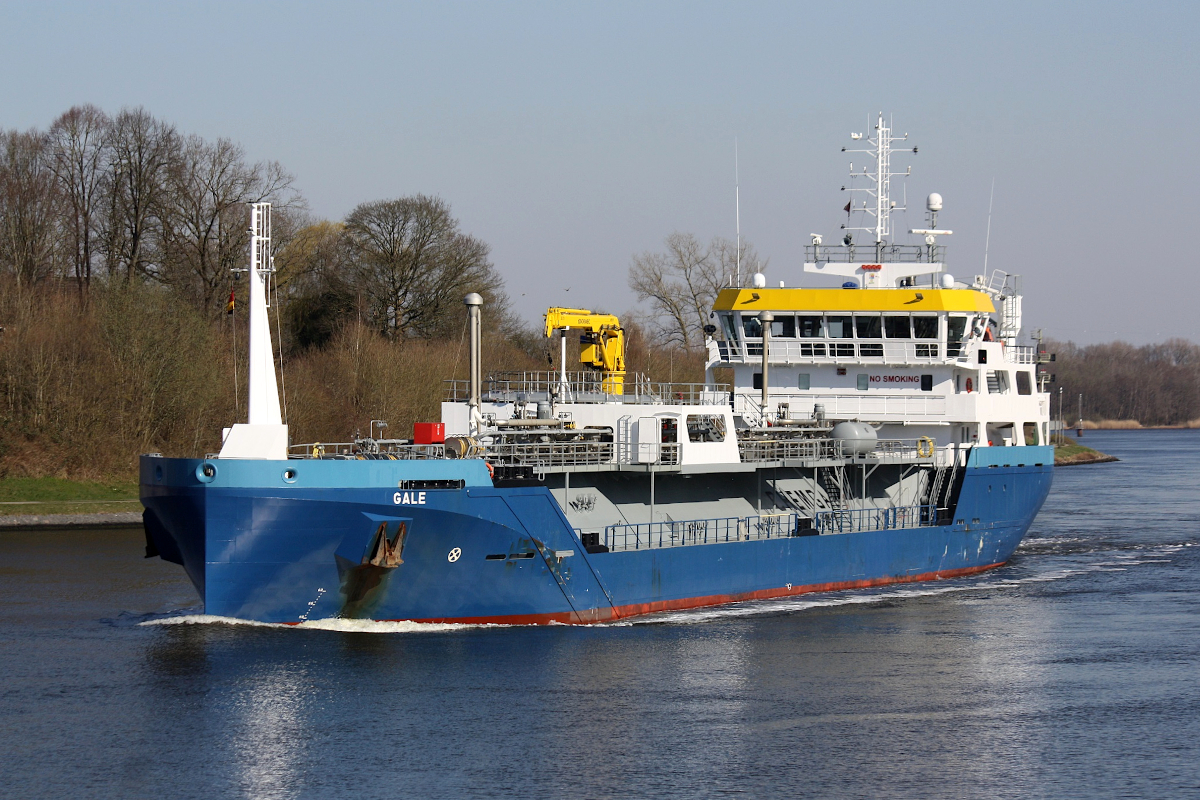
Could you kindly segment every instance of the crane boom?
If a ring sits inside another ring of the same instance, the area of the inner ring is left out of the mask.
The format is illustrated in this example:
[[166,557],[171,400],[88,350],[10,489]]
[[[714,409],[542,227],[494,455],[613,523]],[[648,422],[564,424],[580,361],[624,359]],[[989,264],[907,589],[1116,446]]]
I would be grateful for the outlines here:
[[607,394],[623,395],[623,384],[625,372],[624,353],[624,332],[616,315],[598,314],[588,310],[556,307],[548,309],[545,315],[545,335],[550,338],[555,330],[563,331],[564,338],[566,330],[579,330],[581,346],[580,362],[583,366],[602,372],[602,389]]

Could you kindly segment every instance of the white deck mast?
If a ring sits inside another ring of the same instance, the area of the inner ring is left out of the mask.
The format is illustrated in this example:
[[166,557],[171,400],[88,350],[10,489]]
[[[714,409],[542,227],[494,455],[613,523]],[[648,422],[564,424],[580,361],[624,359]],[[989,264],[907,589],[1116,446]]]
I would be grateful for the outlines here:
[[250,250],[249,279],[248,297],[249,315],[249,367],[248,424],[236,424],[226,432],[220,458],[287,459],[288,429],[282,422],[268,314],[267,283],[274,270],[271,252],[271,203],[251,204]]

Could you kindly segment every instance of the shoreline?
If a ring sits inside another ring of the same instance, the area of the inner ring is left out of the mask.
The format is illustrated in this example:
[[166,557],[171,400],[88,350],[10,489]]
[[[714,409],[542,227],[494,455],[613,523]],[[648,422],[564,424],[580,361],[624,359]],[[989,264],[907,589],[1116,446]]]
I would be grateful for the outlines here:
[[74,514],[45,514],[0,516],[0,533],[9,532],[72,530],[78,528],[126,528],[140,526],[142,522],[142,512],[105,512]]

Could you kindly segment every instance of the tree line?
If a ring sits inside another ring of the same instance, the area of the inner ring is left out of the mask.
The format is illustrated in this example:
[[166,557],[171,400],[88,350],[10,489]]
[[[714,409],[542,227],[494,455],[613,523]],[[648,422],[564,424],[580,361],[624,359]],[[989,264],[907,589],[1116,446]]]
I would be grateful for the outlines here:
[[122,110],[113,117],[91,104],[72,107],[44,130],[0,130],[0,270],[19,288],[51,281],[71,283],[84,298],[96,283],[139,282],[163,288],[204,315],[219,316],[234,285],[232,270],[246,262],[249,203],[272,202],[274,222],[272,249],[277,263],[279,288],[294,302],[289,310],[302,347],[327,341],[339,318],[355,317],[392,338],[430,338],[446,333],[445,313],[469,291],[481,292],[500,316],[508,315],[502,281],[488,257],[488,245],[462,231],[444,200],[420,195],[362,203],[338,223],[312,218],[291,174],[275,161],[250,161],[242,147],[223,137],[213,141],[183,131],[140,108]]
[[1058,417],[1059,388],[1062,389],[1062,412],[1067,424],[1074,425],[1079,416],[1079,397],[1082,393],[1082,415],[1084,420],[1135,420],[1144,425],[1183,425],[1200,418],[1200,346],[1186,340],[1175,338],[1162,343],[1136,346],[1121,341],[1101,344],[1079,345],[1072,342],[1045,342],[1046,350],[1055,354],[1055,362],[1048,365],[1056,380],[1049,386],[1053,404],[1053,416]]

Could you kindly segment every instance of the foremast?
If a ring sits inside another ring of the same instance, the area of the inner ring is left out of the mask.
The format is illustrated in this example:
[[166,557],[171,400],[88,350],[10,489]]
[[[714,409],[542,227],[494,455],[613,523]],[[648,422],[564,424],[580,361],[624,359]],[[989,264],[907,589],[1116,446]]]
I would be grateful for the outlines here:
[[219,458],[286,460],[288,444],[288,427],[283,423],[274,363],[274,355],[268,316],[268,283],[274,270],[271,248],[271,203],[256,203],[251,205],[250,250],[249,268],[234,272],[246,272],[248,277],[249,335],[248,419],[246,424],[236,424],[225,430]]

